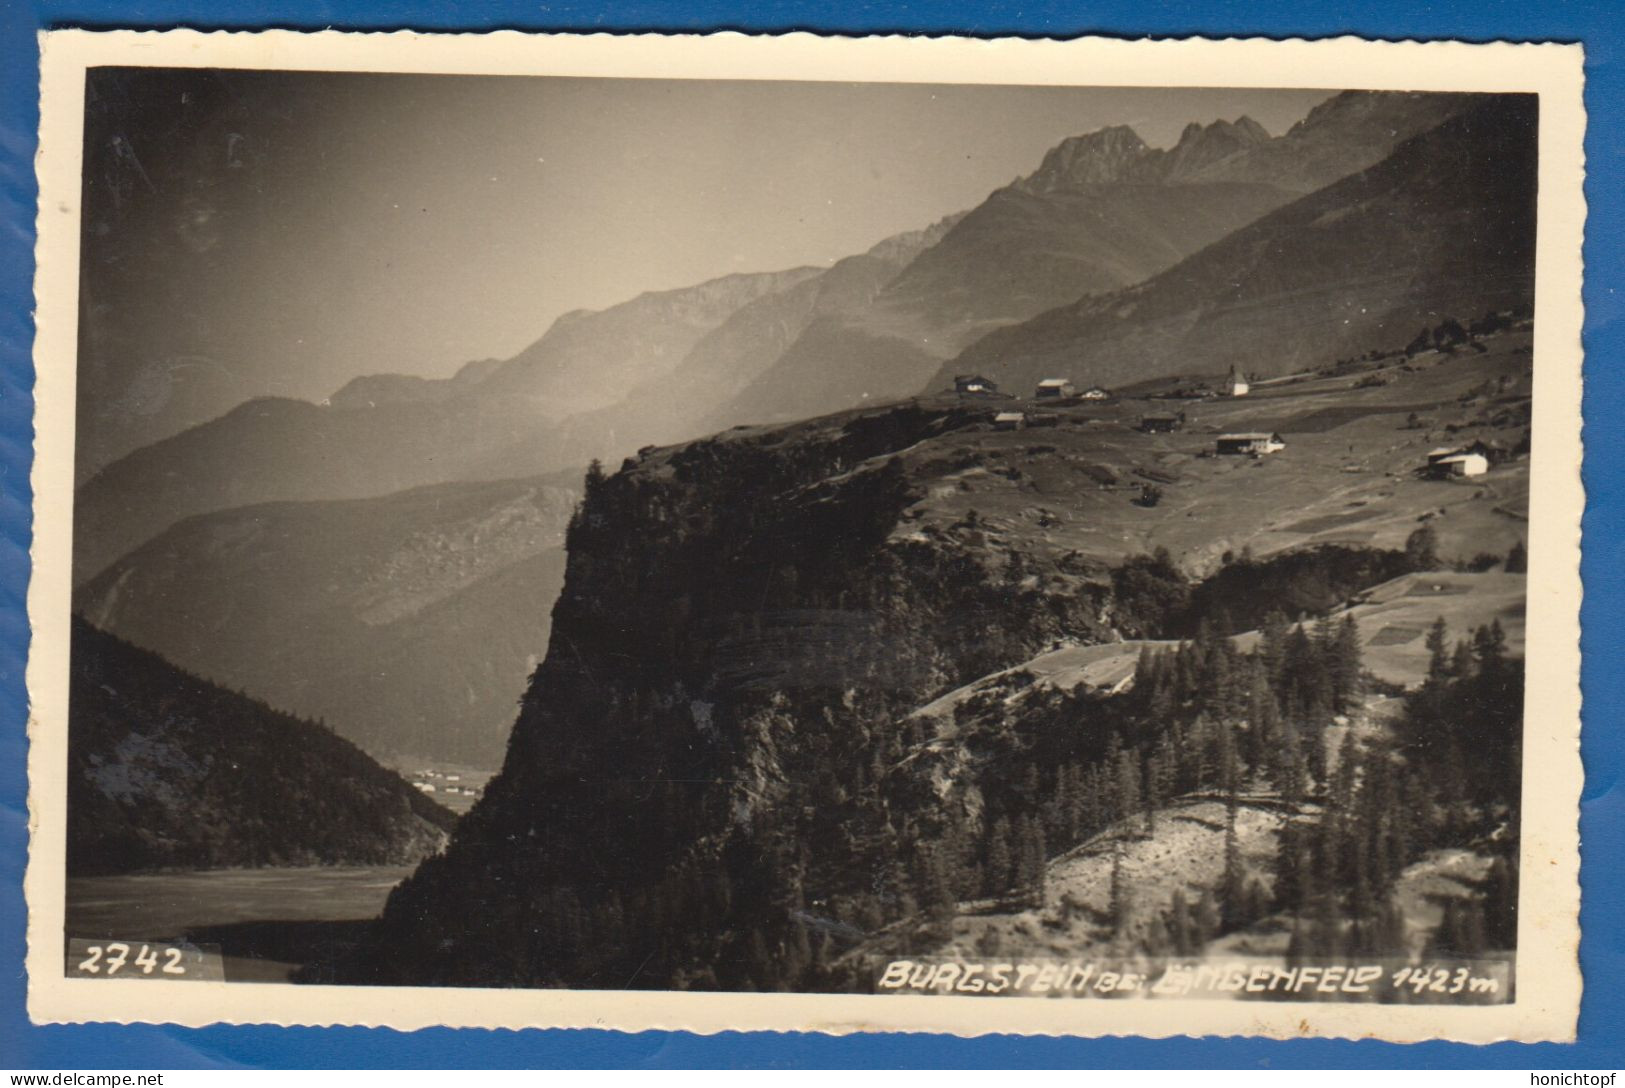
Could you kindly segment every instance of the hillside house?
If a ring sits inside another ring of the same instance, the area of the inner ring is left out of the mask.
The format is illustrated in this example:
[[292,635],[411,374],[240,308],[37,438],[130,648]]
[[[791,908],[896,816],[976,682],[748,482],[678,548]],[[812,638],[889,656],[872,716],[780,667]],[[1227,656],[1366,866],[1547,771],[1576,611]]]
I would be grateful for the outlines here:
[[1456,447],[1437,447],[1427,453],[1426,458],[1427,466],[1431,468],[1443,459],[1454,455],[1462,451]]
[[1092,386],[1084,391],[1079,395],[1082,400],[1101,401],[1109,399],[1110,395],[1108,390],[1099,386]]
[[1025,414],[1021,412],[1000,412],[995,415],[993,421],[996,430],[1010,431],[1022,429],[1026,420]]
[[1060,398],[1074,396],[1075,388],[1069,380],[1061,378],[1048,378],[1039,381],[1035,394],[1037,398]]
[[960,375],[955,377],[955,392],[963,396],[993,396],[998,394],[997,384],[990,379],[979,375]]
[[1245,376],[1232,366],[1229,371],[1225,388],[1228,395],[1233,396],[1246,396],[1250,390],[1250,386]]
[[1155,415],[1143,417],[1138,429],[1145,433],[1169,433],[1182,429],[1185,422],[1185,414],[1182,412],[1176,415]]
[[1490,465],[1504,458],[1504,450],[1478,439],[1470,444],[1463,446],[1439,447],[1429,451],[1426,460],[1425,473],[1434,478],[1443,478],[1481,475],[1487,472]]
[[1483,475],[1488,471],[1489,461],[1483,454],[1475,452],[1458,452],[1440,458],[1429,463],[1429,473],[1437,478],[1466,477]]
[[1285,444],[1278,432],[1245,432],[1219,435],[1216,440],[1215,453],[1222,455],[1251,455],[1258,456],[1284,450]]

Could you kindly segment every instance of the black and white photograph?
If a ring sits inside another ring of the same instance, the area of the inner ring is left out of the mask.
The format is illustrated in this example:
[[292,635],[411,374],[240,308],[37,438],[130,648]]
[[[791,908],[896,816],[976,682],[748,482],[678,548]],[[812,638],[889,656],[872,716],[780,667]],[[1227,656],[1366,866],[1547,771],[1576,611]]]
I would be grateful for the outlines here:
[[1538,504],[1579,435],[1541,431],[1547,377],[1579,363],[1542,354],[1541,167],[1549,99],[1536,91],[1295,85],[1139,85],[897,80],[560,75],[159,64],[141,59],[83,69],[71,329],[71,549],[62,559],[65,719],[53,775],[63,793],[59,873],[61,932],[35,933],[71,996],[122,978],[342,1001],[378,988],[864,996],[977,1019],[1032,998],[1085,1034],[1097,1015],[1133,1004],[1192,1018],[1207,1004],[1324,1009],[1515,1009],[1537,976],[1521,968],[1546,872],[1531,877],[1524,816],[1536,749],[1571,759],[1578,723],[1564,699],[1535,704],[1529,590],[1548,563],[1564,593],[1572,511]]

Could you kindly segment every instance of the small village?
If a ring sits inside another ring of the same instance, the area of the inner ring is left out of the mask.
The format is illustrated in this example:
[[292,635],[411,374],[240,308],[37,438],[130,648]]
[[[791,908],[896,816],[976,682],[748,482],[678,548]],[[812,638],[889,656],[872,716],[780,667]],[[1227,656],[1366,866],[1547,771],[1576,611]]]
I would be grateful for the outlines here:
[[[994,430],[1008,432],[1059,426],[1062,418],[1055,409],[1101,406],[1116,407],[1116,413],[1089,417],[1124,424],[1147,436],[1195,432],[1202,420],[1192,418],[1190,409],[1151,408],[1153,402],[1183,401],[1194,404],[1228,401],[1290,391],[1292,386],[1326,374],[1294,374],[1260,380],[1232,366],[1222,380],[1178,379],[1182,384],[1172,388],[1112,390],[1093,384],[1080,391],[1072,378],[1055,376],[1039,379],[1028,397],[1002,390],[996,380],[980,374],[956,375],[954,394],[962,400],[1008,401],[989,417]],[[1512,456],[1506,443],[1476,436],[1470,440],[1435,446],[1412,466],[1418,478],[1441,480],[1481,477]],[[1212,433],[1211,446],[1195,454],[1200,457],[1244,457],[1258,459],[1286,451],[1289,442],[1279,429],[1219,430]],[[1390,384],[1395,378],[1379,373],[1383,370],[1414,370],[1419,364],[1444,362],[1452,354],[1432,349],[1402,356],[1403,363],[1385,365],[1353,383],[1353,388],[1374,388]],[[1136,414],[1124,413],[1142,405],[1145,409]]]

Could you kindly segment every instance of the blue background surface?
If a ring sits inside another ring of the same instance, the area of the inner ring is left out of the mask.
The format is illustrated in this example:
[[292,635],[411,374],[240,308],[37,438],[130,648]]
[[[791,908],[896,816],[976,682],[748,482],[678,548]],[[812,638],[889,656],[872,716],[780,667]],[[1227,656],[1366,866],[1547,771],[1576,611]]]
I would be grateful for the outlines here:
[[[1620,1068],[1625,1063],[1625,800],[1617,787],[1623,747],[1618,730],[1625,661],[1614,621],[1622,602],[1625,441],[1612,419],[1622,406],[1621,250],[1625,24],[1616,5],[1598,1],[1542,5],[1502,0],[1370,0],[1356,7],[1324,0],[1255,3],[1031,2],[1007,6],[975,1],[877,4],[851,0],[661,0],[657,2],[377,0],[343,4],[313,0],[63,0],[0,0],[0,1068],[369,1067],[681,1066],[1260,1067],[1505,1067]],[[1584,740],[1582,963],[1587,981],[1578,1044],[1563,1046],[1346,1043],[1321,1041],[956,1038],[902,1035],[832,1038],[815,1035],[735,1034],[705,1038],[682,1033],[423,1031],[217,1027],[199,1030],[140,1026],[34,1027],[24,1014],[22,870],[26,846],[25,691],[32,371],[30,362],[38,30],[49,26],[352,29],[739,30],[1054,36],[1213,36],[1443,38],[1579,41],[1586,46],[1587,166],[1585,469]]]

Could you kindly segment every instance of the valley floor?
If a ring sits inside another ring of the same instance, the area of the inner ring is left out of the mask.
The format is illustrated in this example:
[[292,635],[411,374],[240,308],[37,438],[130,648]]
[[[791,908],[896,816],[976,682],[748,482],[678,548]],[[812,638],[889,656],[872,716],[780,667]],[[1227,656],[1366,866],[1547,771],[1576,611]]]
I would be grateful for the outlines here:
[[66,933],[69,938],[170,941],[182,938],[200,946],[216,945],[224,958],[226,981],[286,981],[294,970],[309,960],[355,940],[361,928],[380,913],[391,890],[413,870],[408,866],[213,870],[69,878],[66,899]]

